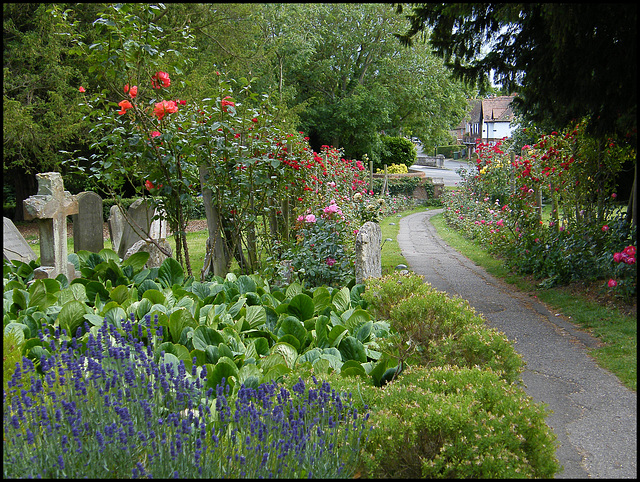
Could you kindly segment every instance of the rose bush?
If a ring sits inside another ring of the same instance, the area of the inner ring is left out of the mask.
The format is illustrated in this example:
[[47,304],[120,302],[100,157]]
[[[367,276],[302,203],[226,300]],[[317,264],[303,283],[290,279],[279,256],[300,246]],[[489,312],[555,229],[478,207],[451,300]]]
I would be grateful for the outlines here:
[[[461,173],[463,178],[457,190],[446,193],[443,199],[445,221],[468,238],[476,240],[491,252],[503,258],[508,265],[519,272],[536,275],[547,286],[579,280],[606,279],[616,274],[609,254],[636,242],[635,227],[629,226],[622,215],[615,214],[621,207],[616,203],[615,178],[624,160],[636,154],[631,146],[609,140],[600,144],[584,132],[584,122],[580,122],[563,131],[539,136],[536,143],[524,146],[519,155],[508,155],[507,151],[514,148],[500,141],[492,145],[481,143],[477,146],[476,172]],[[621,276],[627,280],[616,287],[627,286],[620,293],[635,293],[636,273],[626,272]],[[548,216],[542,214],[544,204],[550,207]]]

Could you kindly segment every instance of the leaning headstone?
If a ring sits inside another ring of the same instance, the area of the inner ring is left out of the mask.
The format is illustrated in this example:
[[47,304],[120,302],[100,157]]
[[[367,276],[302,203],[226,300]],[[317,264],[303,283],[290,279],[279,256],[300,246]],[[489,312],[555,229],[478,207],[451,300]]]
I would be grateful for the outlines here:
[[356,283],[363,283],[365,279],[372,277],[376,278],[381,276],[381,228],[377,223],[371,222],[366,222],[358,232],[356,237],[355,248],[355,271]]
[[[163,262],[168,256],[163,253],[153,242],[146,240],[140,240],[133,244],[127,251],[123,259],[127,259],[134,254],[142,251],[150,253],[150,257],[144,267],[148,269],[161,266]],[[172,249],[168,242],[165,239],[157,241],[167,252],[172,253]]]
[[166,226],[164,231],[161,226],[167,222],[153,221],[155,208],[143,199],[137,199],[129,208],[127,212],[127,219],[124,219],[122,235],[117,252],[120,258],[124,258],[127,251],[134,244],[139,241],[150,237],[153,239],[163,239],[162,236],[166,237]]
[[103,202],[101,197],[95,192],[82,192],[77,195],[78,207],[78,213],[72,216],[73,221],[74,253],[83,250],[97,253],[104,248],[103,227]]
[[167,239],[167,227],[166,214],[164,211],[160,211],[160,217],[152,222],[149,233],[149,237],[156,240],[161,239]]
[[37,260],[37,256],[36,254],[9,218],[3,217],[3,258],[10,261],[17,260],[28,263],[32,260]]
[[29,220],[36,219],[39,225],[40,259],[41,266],[34,271],[34,278],[54,278],[59,274],[64,274],[69,281],[76,277],[75,270],[73,264],[68,262],[67,237],[67,216],[78,213],[77,197],[65,191],[61,175],[57,172],[35,174],[38,182],[38,194],[30,197],[23,201],[24,219]]

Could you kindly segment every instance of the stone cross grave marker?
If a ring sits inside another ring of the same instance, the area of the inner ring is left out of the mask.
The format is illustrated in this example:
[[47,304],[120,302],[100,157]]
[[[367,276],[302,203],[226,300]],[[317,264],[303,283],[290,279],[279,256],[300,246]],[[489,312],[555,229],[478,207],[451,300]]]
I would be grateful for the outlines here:
[[103,202],[101,197],[95,192],[82,192],[77,195],[78,209],[78,213],[72,216],[73,223],[74,253],[83,250],[97,253],[104,248],[103,229]]
[[37,255],[30,246],[13,223],[9,218],[3,217],[3,258],[10,261],[17,260],[28,263],[32,260],[37,260]]
[[39,227],[40,255],[40,261],[41,267],[34,271],[34,278],[54,278],[59,274],[63,274],[70,280],[75,278],[75,270],[72,263],[67,262],[67,216],[78,213],[78,204],[75,196],[64,190],[63,180],[59,172],[48,172],[35,174],[38,182],[38,194],[30,197],[23,201],[24,219],[29,220],[36,219]]
[[357,233],[355,245],[355,269],[356,283],[363,283],[365,279],[372,277],[376,278],[381,276],[381,238],[382,234],[380,226],[376,223],[370,221],[365,223]]

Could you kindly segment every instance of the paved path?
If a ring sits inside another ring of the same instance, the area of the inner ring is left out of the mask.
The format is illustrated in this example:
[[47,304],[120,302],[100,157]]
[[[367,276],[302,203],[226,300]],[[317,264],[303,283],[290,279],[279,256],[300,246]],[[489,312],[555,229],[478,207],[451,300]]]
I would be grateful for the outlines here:
[[429,218],[443,210],[439,209],[413,214],[401,219],[397,240],[412,271],[423,276],[436,289],[464,298],[487,320],[487,324],[504,332],[527,363],[522,376],[526,391],[536,402],[544,402],[553,412],[546,420],[557,436],[560,444],[556,455],[565,469],[556,478],[637,478],[637,394],[623,386],[613,374],[599,367],[587,353],[587,349],[598,346],[598,341],[560,316],[549,312],[540,302],[493,277],[449,246],[438,236]]

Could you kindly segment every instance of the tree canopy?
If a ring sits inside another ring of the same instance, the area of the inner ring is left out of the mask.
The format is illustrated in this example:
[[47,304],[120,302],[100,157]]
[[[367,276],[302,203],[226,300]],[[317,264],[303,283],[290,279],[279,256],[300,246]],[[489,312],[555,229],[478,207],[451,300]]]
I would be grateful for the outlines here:
[[[492,69],[495,80],[507,90],[518,93],[517,108],[526,119],[536,122],[551,122],[560,128],[572,120],[590,116],[590,130],[601,135],[619,134],[635,136],[637,105],[637,55],[636,51],[637,7],[634,3],[616,4],[580,4],[433,3],[429,4],[413,4],[406,16],[412,25],[398,38],[406,45],[411,45],[418,34],[429,41],[436,53],[443,58],[457,76],[467,80],[484,82]],[[397,12],[403,13],[403,4],[396,4]],[[488,44],[491,51],[482,54]]]

